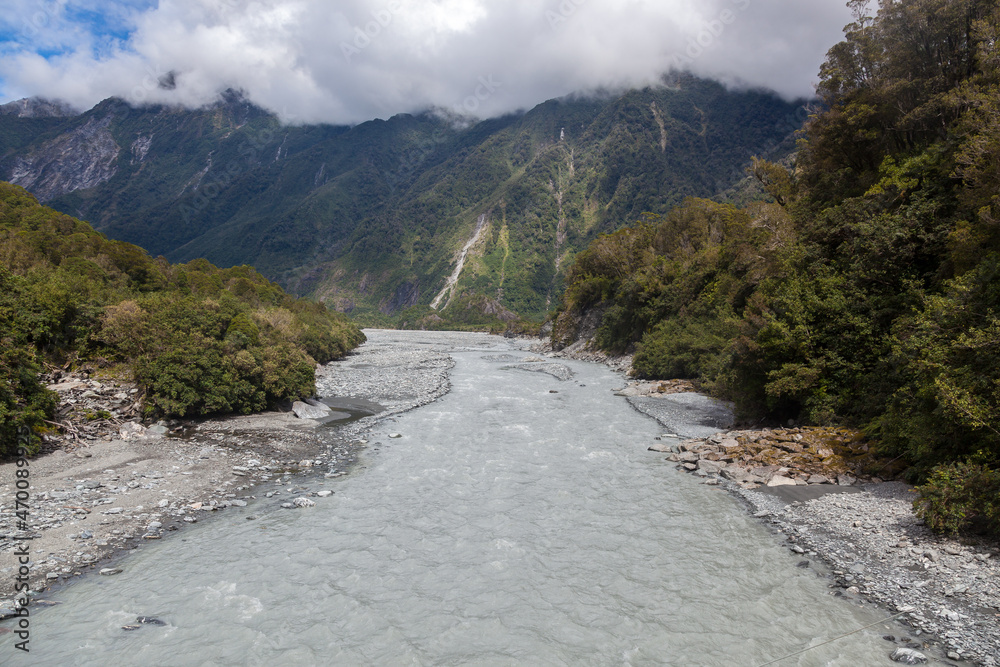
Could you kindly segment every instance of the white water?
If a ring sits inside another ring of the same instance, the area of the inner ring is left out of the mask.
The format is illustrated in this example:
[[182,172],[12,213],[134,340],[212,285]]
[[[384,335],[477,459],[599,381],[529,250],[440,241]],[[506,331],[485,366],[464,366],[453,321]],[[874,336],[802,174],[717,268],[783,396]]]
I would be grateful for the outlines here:
[[[457,352],[452,393],[387,425],[358,472],[326,487],[337,492],[309,509],[281,510],[271,500],[234,511],[125,560],[123,575],[88,578],[57,595],[65,604],[32,614],[31,658],[16,655],[9,635],[0,639],[2,664],[59,665],[491,665],[758,665],[878,620],[882,614],[832,597],[826,583],[746,514],[726,492],[703,486],[646,448],[661,429],[610,392],[622,380],[600,366],[569,362],[577,376],[563,383],[546,374],[504,369],[494,350]],[[888,664],[888,644],[878,637],[887,630],[877,627],[780,663],[786,665],[851,667]],[[167,625],[122,631],[140,615],[161,618]]]

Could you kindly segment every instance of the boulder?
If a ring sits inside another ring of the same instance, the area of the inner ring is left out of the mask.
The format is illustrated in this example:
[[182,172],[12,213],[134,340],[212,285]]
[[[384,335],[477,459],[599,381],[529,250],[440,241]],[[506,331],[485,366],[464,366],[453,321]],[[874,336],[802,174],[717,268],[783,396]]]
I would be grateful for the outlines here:
[[775,474],[767,481],[766,486],[770,487],[783,486],[790,486],[797,485],[795,480],[778,474]]
[[137,422],[127,422],[120,425],[119,430],[119,434],[122,440],[131,440],[141,438],[145,436],[146,428]]
[[725,467],[724,464],[714,461],[704,459],[697,462],[697,469],[705,472],[709,474],[717,474]]
[[301,419],[322,419],[330,415],[332,411],[328,406],[322,405],[313,405],[300,401],[295,401],[292,406],[292,410],[297,417]]
[[918,651],[912,649],[900,647],[896,649],[890,656],[892,660],[898,663],[909,665],[925,664],[928,660],[926,656]]

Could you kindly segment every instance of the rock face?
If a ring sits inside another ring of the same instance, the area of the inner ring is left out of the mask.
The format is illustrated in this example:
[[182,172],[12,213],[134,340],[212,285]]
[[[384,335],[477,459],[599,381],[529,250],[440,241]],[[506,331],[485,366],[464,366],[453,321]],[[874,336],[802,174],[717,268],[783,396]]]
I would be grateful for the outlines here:
[[293,402],[292,410],[296,416],[302,419],[323,419],[330,416],[332,412],[330,408],[324,405],[314,405],[300,401]]
[[84,125],[50,140],[32,153],[16,158],[8,181],[31,191],[40,201],[45,202],[58,196],[79,190],[92,188],[110,180],[115,173],[120,148],[109,130],[114,115],[110,114],[101,119],[90,118]]

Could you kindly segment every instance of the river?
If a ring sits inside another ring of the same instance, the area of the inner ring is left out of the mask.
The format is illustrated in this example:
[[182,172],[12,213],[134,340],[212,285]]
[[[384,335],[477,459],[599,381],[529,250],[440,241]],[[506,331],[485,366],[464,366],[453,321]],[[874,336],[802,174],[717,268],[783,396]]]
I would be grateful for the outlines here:
[[[92,665],[760,665],[878,621],[885,613],[832,597],[828,582],[748,515],[732,496],[678,471],[660,455],[646,450],[663,428],[612,393],[623,379],[599,365],[568,361],[570,380],[510,366],[529,354],[498,337],[488,349],[455,348],[450,394],[378,426],[359,468],[330,486],[335,494],[303,509],[280,509],[289,494],[229,512],[125,559],[125,572],[115,577],[89,577],[57,593],[58,606],[32,612],[30,657],[16,655],[9,635],[0,639],[5,664]],[[847,666],[889,664],[885,625],[878,625],[775,664]],[[139,616],[155,617],[165,624],[122,630]],[[279,487],[311,487],[308,478]]]

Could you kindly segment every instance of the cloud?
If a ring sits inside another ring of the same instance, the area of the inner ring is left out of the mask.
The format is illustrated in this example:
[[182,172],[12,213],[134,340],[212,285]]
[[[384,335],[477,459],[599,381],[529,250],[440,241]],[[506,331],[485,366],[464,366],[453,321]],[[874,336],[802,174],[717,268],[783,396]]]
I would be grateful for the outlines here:
[[[788,97],[809,96],[825,52],[840,39],[850,16],[842,0],[506,0],[341,0],[335,4],[325,0],[185,0],[135,1],[61,0],[48,4],[15,0],[0,25],[0,93],[9,98],[36,95],[64,99],[83,109],[113,94],[135,102],[164,102],[198,106],[211,101],[225,88],[243,89],[252,100],[294,122],[352,123],[435,106],[482,117],[531,107],[547,99],[582,90],[650,84],[673,66],[740,85],[768,87]],[[174,86],[162,86],[172,72]]]

